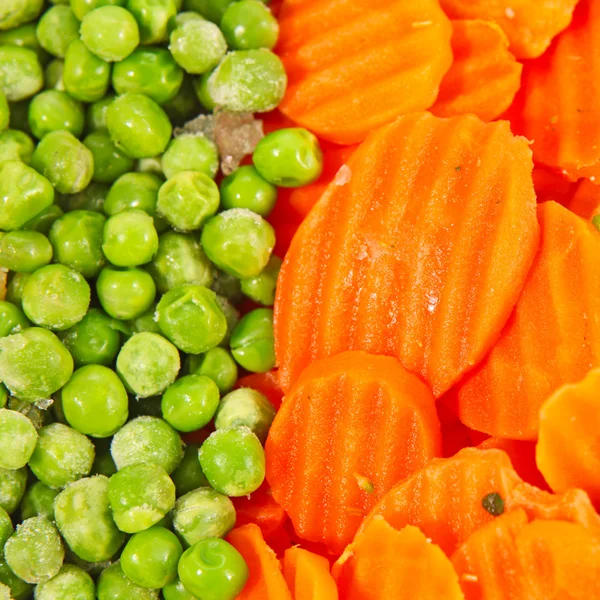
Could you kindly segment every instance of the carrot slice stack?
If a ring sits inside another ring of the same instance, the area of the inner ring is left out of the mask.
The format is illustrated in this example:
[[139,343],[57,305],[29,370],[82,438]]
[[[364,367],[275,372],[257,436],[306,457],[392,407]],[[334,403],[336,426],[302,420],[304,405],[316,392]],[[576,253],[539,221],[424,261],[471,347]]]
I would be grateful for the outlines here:
[[508,50],[508,39],[500,27],[493,23],[481,20],[454,20],[452,24],[452,47],[454,62],[442,81],[437,101],[430,110],[433,114],[443,117],[449,117],[470,113],[475,114],[485,121],[494,120],[509,108],[519,88],[522,66]]
[[568,180],[565,176],[540,165],[535,165],[532,173],[535,192],[539,203],[551,200],[568,207],[573,210],[570,205],[575,194],[578,190],[579,184]]
[[329,561],[325,558],[309,551],[298,547],[292,547],[285,551],[283,563],[284,576],[292,593],[294,600],[338,600],[338,592],[336,584],[330,572]]
[[362,536],[353,542],[334,566],[333,572],[337,582],[341,600],[396,600],[400,598],[415,600],[443,599],[448,600],[464,600],[458,581],[458,577],[449,559],[439,547],[429,541],[417,527],[408,526],[399,531],[394,528],[381,517],[375,517],[365,529]]
[[440,0],[441,6],[452,19],[481,19],[497,23],[504,31],[510,41],[510,49],[517,58],[532,58],[540,56],[548,47],[554,37],[568,26],[571,21],[573,10],[579,0]]
[[539,205],[539,218],[542,229],[541,246],[520,299],[498,342],[481,364],[458,385],[457,393],[460,418],[467,426],[494,436],[515,439],[536,439],[538,429],[540,407],[552,392],[565,383],[581,380],[589,369],[600,364],[600,234],[592,225],[553,201]]
[[287,92],[279,108],[285,115],[325,139],[342,144],[349,144],[363,140],[370,131],[388,123],[398,116],[430,107],[436,99],[440,82],[452,62],[450,43],[451,27],[437,0],[319,0],[285,0],[280,13],[280,36],[277,49],[286,67],[289,82]]
[[443,120],[425,112],[402,117],[371,135],[349,159],[342,178],[335,179],[295,235],[280,274],[275,307],[276,348],[281,385],[285,392],[310,361],[351,349],[396,356],[408,370],[422,375],[438,397],[484,357],[498,336],[516,302],[537,249],[538,233],[530,151],[525,141],[512,135],[506,122],[486,124],[472,115]]
[[377,501],[398,481],[426,464],[440,449],[439,425],[431,392],[416,376],[407,372],[394,357],[372,356],[361,351],[344,353],[315,362],[307,368],[287,396],[272,425],[266,444],[267,477],[275,499],[288,513],[298,535],[307,540],[326,544],[332,554],[339,554],[352,539],[363,518]]

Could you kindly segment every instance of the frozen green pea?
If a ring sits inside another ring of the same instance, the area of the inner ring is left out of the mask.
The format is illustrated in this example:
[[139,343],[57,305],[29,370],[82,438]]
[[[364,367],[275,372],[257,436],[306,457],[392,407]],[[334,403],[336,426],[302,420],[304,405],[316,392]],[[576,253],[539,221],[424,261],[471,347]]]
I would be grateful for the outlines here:
[[10,102],[16,102],[31,97],[43,87],[43,70],[36,53],[31,49],[10,45],[0,45],[0,89]]
[[12,129],[8,129],[0,133],[0,167],[4,162],[11,161],[21,161],[26,164],[30,164],[35,146],[33,140],[24,132]]
[[31,421],[25,416],[19,412],[3,408],[0,411],[0,468],[7,469],[19,469],[25,466],[28,462],[35,448],[38,436],[35,428]]
[[131,54],[138,45],[140,41],[139,27],[133,15],[125,9],[119,6],[103,6],[93,10],[84,16],[80,30],[81,39],[92,53],[103,60],[109,62],[121,61]]
[[223,180],[220,187],[222,208],[226,209],[241,208],[247,209],[266,218],[273,211],[277,198],[277,187],[263,179],[254,166],[247,165],[238,168]]
[[0,266],[15,272],[26,272],[30,273],[49,263],[52,259],[52,247],[47,237],[40,233],[33,231],[10,231],[0,238]]
[[12,394],[18,398],[32,402],[47,398],[62,387],[69,379],[73,370],[73,360],[70,354],[56,336],[52,332],[36,327],[31,327],[18,333],[0,339],[0,378]]
[[64,214],[61,208],[56,204],[54,204],[42,211],[23,225],[22,229],[30,231],[35,231],[43,234],[47,236],[54,222],[60,218]]
[[52,59],[45,68],[45,88],[48,90],[54,90],[64,92],[65,90],[63,77],[64,69],[64,61],[59,59]]
[[125,540],[125,534],[119,530],[113,520],[108,499],[109,479],[102,474],[81,479],[72,483],[59,493],[55,501],[55,517],[57,526],[61,534],[72,551],[83,560],[94,563],[110,560],[118,550]]
[[60,491],[52,488],[39,481],[37,481],[27,488],[20,505],[20,512],[22,520],[37,516],[42,516],[54,521],[54,500]]
[[180,12],[171,19],[169,20],[168,27],[168,31],[169,35],[178,27],[184,24],[185,22],[195,20],[204,20],[204,17],[196,12],[192,11],[183,11],[185,12]]
[[170,179],[177,174],[184,171],[197,171],[203,173],[209,177],[214,179],[218,170],[219,162],[218,150],[215,144],[203,135],[187,134],[183,134],[173,139],[170,143],[162,157],[162,166],[165,176]]
[[211,22],[203,20],[189,20],[184,22],[172,31],[169,38],[169,49],[177,63],[189,74],[201,74],[211,70],[217,66],[227,51],[227,43],[219,27]]
[[121,176],[111,187],[106,199],[104,206],[105,215],[112,216],[129,209],[139,209],[144,211],[151,216],[155,215],[158,196],[158,191],[162,183],[158,177],[152,174],[146,173],[128,173]]
[[33,590],[33,586],[25,582],[14,574],[3,558],[0,558],[0,583],[1,583],[10,589],[11,595],[8,600],[26,600],[31,597]]
[[97,600],[158,600],[159,590],[155,590],[137,585],[124,575],[119,561],[106,568],[101,573],[97,583]]
[[107,109],[114,100],[115,96],[110,94],[103,98],[90,104],[87,109],[86,120],[87,129],[89,132],[100,131],[108,132],[107,122],[106,121]]
[[37,18],[42,10],[44,4],[43,0],[5,0],[0,7],[0,30],[10,30]]
[[6,30],[0,32],[0,45],[12,45],[27,48],[33,50],[37,53],[39,59],[42,64],[51,59],[48,53],[41,47],[36,34],[37,22],[31,22],[26,24]]
[[257,276],[241,280],[241,290],[246,296],[255,302],[267,306],[273,306],[275,299],[275,295],[277,280],[282,263],[282,260],[272,254],[266,267]]
[[[171,473],[177,466],[181,460],[183,455],[182,442],[177,432],[167,423],[158,417],[143,416],[130,421],[115,434],[111,446],[111,453],[118,469],[138,463],[149,463],[161,466],[167,473]],[[136,334],[140,336],[153,334]]]
[[79,21],[82,21],[85,16],[94,9],[104,6],[125,6],[126,0],[70,0],[69,4],[75,15]]
[[239,321],[240,315],[239,311],[235,307],[230,300],[222,296],[217,295],[217,301],[226,318],[227,324],[227,332],[220,345],[223,346],[228,346],[232,332]]
[[108,496],[114,519],[120,530],[129,533],[135,533],[146,529],[158,523],[173,507],[175,503],[175,485],[166,472],[161,466],[151,463],[137,463],[123,467],[109,479]]
[[9,514],[12,514],[17,508],[22,499],[26,489],[27,479],[27,472],[25,468],[17,469],[6,469],[0,468],[0,507]]
[[37,586],[35,592],[35,600],[95,600],[95,586],[91,576],[81,568],[75,565],[69,564],[64,564],[58,573],[51,579]]
[[209,71],[194,80],[194,89],[197,98],[201,105],[208,111],[214,111],[216,107],[216,102],[209,90],[208,85],[208,81],[213,71]]
[[7,542],[4,549],[4,554],[7,564],[18,577],[29,583],[42,583],[49,580],[59,572],[64,560],[64,549],[61,538],[55,526],[46,517],[38,516],[26,520],[19,525],[15,533]]
[[203,354],[197,355],[189,355],[187,359],[187,367],[190,374],[203,375],[213,380],[216,384],[221,394],[226,394],[232,390],[237,380],[238,374],[238,370],[237,365],[231,354],[226,349],[219,347],[215,347]]
[[230,345],[233,356],[242,367],[251,372],[262,373],[269,371],[274,367],[275,363],[273,323],[273,310],[264,308],[252,311],[246,314],[235,327],[230,340]]
[[85,189],[78,193],[74,194],[59,194],[57,200],[65,212],[77,210],[88,210],[93,212],[102,213],[105,200],[109,190],[109,185],[95,182],[91,182]]
[[38,22],[36,33],[41,47],[52,55],[63,59],[69,45],[72,41],[79,39],[79,30],[80,24],[70,7],[62,5],[52,7],[44,13]]
[[234,0],[184,0],[184,7],[186,11],[193,11],[199,13],[206,18],[216,23],[220,23],[222,17],[226,9]]
[[164,103],[162,107],[174,125],[178,126],[182,126],[188,121],[196,117],[201,111],[201,107],[197,99],[192,78],[190,75],[184,74],[184,79],[177,95],[172,99]]
[[128,209],[120,212],[108,218],[104,227],[102,249],[107,259],[116,266],[129,267],[137,266],[150,262],[158,251],[158,237],[152,217],[142,210],[136,209]]
[[117,180],[118,178],[132,169],[134,161],[123,153],[113,142],[107,132],[97,131],[87,135],[83,141],[84,146],[90,151],[93,157],[93,180],[102,183],[111,183]]
[[162,593],[165,600],[195,600],[195,597],[189,592],[185,588],[179,579],[178,579],[173,582],[162,588]]
[[177,498],[200,487],[205,487],[209,485],[207,480],[200,466],[198,455],[199,446],[196,444],[188,444],[185,449],[183,459],[175,471],[171,474],[171,478],[175,486]]
[[30,322],[22,311],[21,304],[22,292],[22,288],[30,275],[26,273],[17,273],[12,275],[7,288],[6,297],[6,301],[0,301],[0,338],[14,333],[18,333],[24,329],[31,326]]
[[65,55],[63,77],[65,89],[73,98],[85,102],[95,102],[101,100],[105,95],[109,86],[111,69],[110,64],[93,54],[81,40],[75,40],[69,46]]
[[167,29],[169,21],[177,15],[177,7],[174,0],[128,0],[126,5],[127,9],[134,17],[138,23],[140,34],[140,42],[144,45],[161,43],[166,41],[168,37]]
[[145,271],[139,268],[119,269],[112,267],[104,267],[100,273],[96,282],[96,292],[102,308],[113,318],[121,320],[128,320],[136,318],[146,312],[155,300],[156,290],[152,277]]
[[263,2],[256,0],[241,0],[230,5],[225,12],[221,21],[220,26],[230,48],[241,50],[257,49],[262,48],[272,49],[276,44],[279,32],[279,26],[277,20]]
[[135,333],[149,332],[158,334],[162,334],[159,326],[155,319],[156,304],[153,304],[147,311],[135,319],[128,321],[127,325],[128,325],[132,334]]
[[0,508],[0,554],[1,556],[6,541],[10,538],[14,531],[13,524],[11,518],[4,508]]

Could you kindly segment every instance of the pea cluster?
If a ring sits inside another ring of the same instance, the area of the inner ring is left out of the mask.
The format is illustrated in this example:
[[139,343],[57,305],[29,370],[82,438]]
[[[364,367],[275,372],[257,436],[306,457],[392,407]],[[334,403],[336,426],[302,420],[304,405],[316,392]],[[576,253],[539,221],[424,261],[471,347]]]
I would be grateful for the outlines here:
[[[272,254],[276,236],[268,220],[280,188],[312,183],[323,169],[318,140],[304,129],[284,129],[263,137],[254,150],[252,163],[221,177],[218,147],[205,134],[189,132],[173,137],[173,130],[204,111],[259,112],[274,109],[285,94],[286,74],[274,52],[279,24],[260,0],[54,0],[49,9],[42,0],[5,0],[0,3],[0,268],[10,271],[6,299],[0,302],[0,598],[51,600],[144,600],[162,597],[166,600],[230,600],[242,590],[249,573],[242,556],[222,538],[235,526],[236,516],[231,497],[248,495],[261,485],[265,472],[264,442],[275,413],[265,396],[249,388],[235,389],[239,370],[264,373],[274,367],[272,304],[281,260]],[[202,444],[184,444],[180,435],[201,430]],[[247,301],[260,306],[240,316]]]

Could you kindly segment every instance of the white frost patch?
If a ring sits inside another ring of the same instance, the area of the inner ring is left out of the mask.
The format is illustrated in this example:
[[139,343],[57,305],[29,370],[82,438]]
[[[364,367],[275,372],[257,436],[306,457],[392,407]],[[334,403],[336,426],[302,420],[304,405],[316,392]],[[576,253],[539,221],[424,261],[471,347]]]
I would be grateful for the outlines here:
[[508,6],[505,10],[506,17],[510,19],[514,19],[516,15],[516,14],[513,8],[509,7]]
[[336,174],[334,180],[334,185],[341,186],[345,185],[351,180],[352,176],[352,171],[350,167],[344,164],[340,168]]

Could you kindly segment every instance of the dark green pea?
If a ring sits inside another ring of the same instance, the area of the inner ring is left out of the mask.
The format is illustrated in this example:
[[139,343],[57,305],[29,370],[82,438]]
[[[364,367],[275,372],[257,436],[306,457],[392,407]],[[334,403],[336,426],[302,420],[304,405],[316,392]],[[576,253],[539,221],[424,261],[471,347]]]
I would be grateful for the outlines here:
[[10,124],[10,110],[9,106],[8,101],[4,92],[0,91],[0,132],[7,129]]
[[[109,478],[118,471],[112,458],[109,447],[101,449],[97,447],[96,454],[91,473],[93,475],[103,475]],[[100,439],[96,441],[104,441]]]
[[154,44],[165,42],[168,38],[167,30],[169,21],[177,15],[177,7],[174,0],[128,0],[126,5],[127,9],[134,17],[138,23],[140,34],[140,43],[143,45]]
[[45,88],[48,90],[55,90],[63,92],[65,91],[63,76],[64,68],[64,61],[59,59],[52,59],[45,68]]
[[194,80],[194,89],[198,100],[203,107],[208,111],[214,111],[216,107],[216,102],[209,90],[208,85],[208,81],[212,73],[212,71],[203,74]]
[[132,267],[147,263],[152,260],[158,249],[158,235],[155,229],[152,217],[142,210],[136,209],[128,209],[108,218],[104,227],[102,248],[107,259],[113,264],[124,267]]
[[135,333],[149,332],[158,334],[162,334],[160,328],[155,320],[156,304],[153,304],[147,311],[135,319],[128,321],[127,325],[128,325],[132,334]]
[[0,45],[12,45],[27,48],[36,52],[38,59],[42,65],[46,65],[51,60],[51,56],[42,48],[36,34],[36,23],[34,22],[0,32]]
[[80,24],[73,12],[68,6],[54,6],[45,12],[38,22],[36,32],[37,37],[41,46],[52,55],[63,59],[69,45],[72,41],[79,39],[79,30]]
[[116,147],[107,132],[98,131],[91,133],[84,138],[83,143],[92,153],[94,167],[92,180],[102,183],[111,183],[117,180],[119,177],[128,172],[133,168],[133,160],[127,156]]
[[95,600],[95,586],[91,577],[81,568],[75,565],[68,564],[64,564],[61,568],[58,574],[46,582],[38,585],[35,591],[35,600]]
[[10,515],[16,510],[25,492],[27,483],[27,471],[25,467],[17,470],[0,468],[0,507]]
[[244,50],[264,48],[271,49],[275,46],[279,33],[279,26],[277,20],[263,2],[256,0],[241,0],[230,5],[225,12],[221,21],[220,26],[230,48]]
[[105,95],[109,86],[111,69],[110,64],[94,55],[81,40],[75,40],[69,46],[65,56],[63,78],[65,89],[73,98],[85,102],[95,102],[101,100]]
[[145,271],[138,268],[120,269],[105,266],[99,274],[96,284],[96,289],[99,301],[105,311],[111,316],[117,319],[124,320],[134,319],[147,311],[154,301],[156,293],[156,288],[152,277]]
[[0,45],[0,89],[10,102],[16,102],[31,97],[43,87],[43,70],[35,52],[27,48],[9,45]]
[[9,102],[10,118],[10,128],[14,130],[19,130],[31,135],[28,120],[28,114],[30,99],[25,99],[25,100],[13,102]]
[[56,261],[77,271],[87,278],[93,278],[98,274],[106,262],[102,250],[102,235],[106,219],[101,214],[87,210],[74,210],[62,216],[53,223],[49,233],[49,238],[54,250],[54,257]]
[[199,13],[206,18],[218,24],[221,20],[226,9],[235,0],[184,0],[184,7],[186,11],[193,11]]
[[115,96],[111,94],[89,105],[87,110],[86,121],[88,131],[92,132],[97,131],[101,131],[108,132],[107,119],[107,112],[108,108],[113,101]]
[[161,400],[160,396],[155,396],[151,397],[143,398],[136,397],[130,399],[130,412],[131,418],[136,418],[142,416],[158,417],[162,418],[162,414],[160,404]]
[[36,231],[45,235],[48,236],[52,226],[64,213],[58,204],[54,204],[39,213],[34,217],[25,223],[22,227],[23,230]]
[[122,570],[120,563],[118,562],[106,568],[101,573],[97,583],[97,600],[158,600],[159,590],[154,590],[139,586],[126,577]]
[[257,303],[267,306],[273,306],[275,299],[275,293],[278,275],[281,268],[282,260],[272,254],[267,265],[259,275],[246,279],[241,280],[241,290],[246,296]]
[[0,165],[5,162],[10,161],[21,161],[26,164],[30,164],[35,145],[32,139],[25,133],[21,131],[13,129],[8,129],[0,133]]
[[243,299],[243,295],[241,291],[241,286],[240,279],[223,271],[217,270],[214,277],[211,289],[220,296],[235,304],[239,304]]
[[229,343],[231,335],[240,318],[240,313],[231,302],[231,301],[224,297],[217,295],[217,301],[226,318],[227,324],[227,332],[220,345],[223,347],[229,347]]
[[241,166],[223,180],[220,187],[221,197],[221,205],[224,209],[245,208],[266,218],[272,211],[277,199],[277,188],[261,177],[254,166]]
[[105,200],[110,189],[108,185],[96,182],[92,182],[83,190],[76,194],[58,194],[57,200],[65,211],[84,210],[88,210],[93,212],[102,213]]
[[198,115],[202,111],[195,92],[193,80],[190,75],[184,74],[184,79],[177,95],[171,100],[163,104],[162,107],[173,124],[177,126],[181,126]]
[[14,574],[3,558],[0,558],[0,583],[6,585],[10,590],[12,599],[17,600],[25,600],[31,597],[33,590],[33,586],[25,582]]
[[26,272],[30,273],[47,264],[52,260],[52,247],[47,237],[40,233],[33,231],[10,231],[0,238],[0,266],[15,272]]
[[232,353],[237,362],[248,371],[259,373],[263,373],[273,369],[275,362],[273,324],[273,310],[264,308],[254,310],[247,314],[239,321],[232,334],[230,344]]
[[28,280],[31,276],[31,274],[23,273],[12,273],[7,287],[6,300],[17,307],[22,308],[22,295],[23,289]]
[[4,384],[0,384],[0,408],[1,408],[5,407],[8,401],[8,391],[6,387]]
[[190,374],[204,375],[212,379],[216,384],[221,394],[226,394],[232,390],[237,380],[238,374],[237,364],[230,353],[225,349],[220,347],[216,347],[201,355],[189,355],[187,359],[187,366]]
[[499,516],[504,512],[505,504],[503,499],[498,493],[494,492],[488,494],[483,498],[482,503],[483,508],[489,513],[494,516]]
[[174,29],[171,33],[169,39],[169,50],[179,65],[189,74],[202,74],[215,68],[219,63],[227,51],[227,43],[219,27],[211,22],[203,20],[187,20]]
[[14,529],[12,521],[8,513],[2,508],[0,508],[0,554],[2,554],[3,549],[6,542],[14,532]]
[[43,516],[50,520],[54,520],[54,500],[58,494],[58,490],[52,488],[39,481],[37,481],[27,489],[20,505],[20,512],[22,520],[37,516]]
[[162,593],[165,600],[195,600],[195,598],[192,594],[187,591],[179,579],[169,584],[162,589]]
[[8,0],[0,5],[0,30],[10,30],[35,19],[39,16],[44,4],[43,0],[32,0],[24,2],[20,0]]
[[78,20],[82,21],[85,16],[94,9],[104,6],[125,6],[126,0],[70,0],[70,6]]
[[199,446],[195,444],[190,444],[186,446],[183,458],[180,464],[171,475],[171,479],[175,485],[177,498],[198,488],[209,486],[208,481],[201,469],[198,457]]

